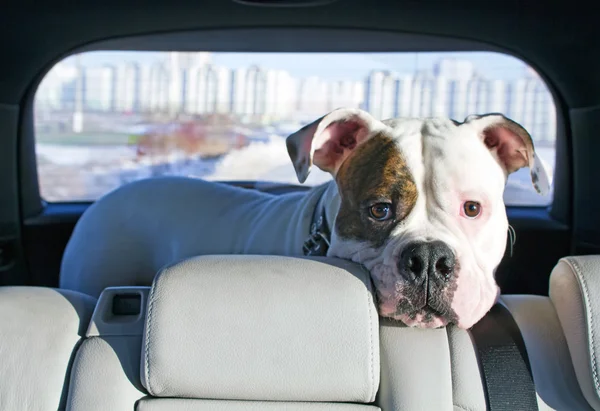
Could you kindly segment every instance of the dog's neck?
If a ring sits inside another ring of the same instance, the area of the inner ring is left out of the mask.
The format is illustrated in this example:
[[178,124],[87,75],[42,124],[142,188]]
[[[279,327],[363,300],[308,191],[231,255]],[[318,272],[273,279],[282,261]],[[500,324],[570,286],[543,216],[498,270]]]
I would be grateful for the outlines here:
[[333,180],[324,184],[325,188],[316,206],[317,210],[316,211],[317,215],[324,214],[328,227],[330,233],[333,233],[333,231],[340,205],[340,196],[336,182]]

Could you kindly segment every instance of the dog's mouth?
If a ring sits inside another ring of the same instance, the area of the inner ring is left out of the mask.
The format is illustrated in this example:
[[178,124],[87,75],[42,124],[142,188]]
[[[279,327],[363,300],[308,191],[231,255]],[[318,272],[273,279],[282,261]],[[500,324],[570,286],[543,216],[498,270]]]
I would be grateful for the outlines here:
[[458,324],[459,320],[458,314],[454,308],[456,301],[455,295],[458,287],[458,273],[452,278],[446,281],[433,280],[427,281],[409,281],[395,270],[396,267],[390,267],[382,264],[371,268],[371,273],[373,281],[377,308],[380,316],[402,322],[406,326],[425,328],[437,328],[445,326],[451,323]]
[[429,305],[427,305],[419,309],[407,309],[399,304],[399,305],[396,311],[391,317],[404,323],[409,326],[416,326],[424,328],[437,328],[445,326],[450,323],[455,322],[452,314],[448,312],[443,312]]
[[457,323],[458,319],[451,307],[453,290],[454,287],[448,287],[444,289],[427,291],[423,289],[417,290],[411,287],[399,291],[393,295],[386,295],[378,290],[378,308],[381,316],[400,321],[410,327],[437,328],[445,326],[451,323]]
[[470,267],[466,270],[463,263],[461,271],[455,271],[454,276],[446,281],[411,281],[399,274],[396,267],[382,264],[369,267],[374,287],[376,306],[380,317],[393,319],[411,327],[428,328],[439,328],[451,324],[463,329],[468,329],[485,315],[497,299],[499,294],[499,289],[493,277],[493,273],[489,273]]

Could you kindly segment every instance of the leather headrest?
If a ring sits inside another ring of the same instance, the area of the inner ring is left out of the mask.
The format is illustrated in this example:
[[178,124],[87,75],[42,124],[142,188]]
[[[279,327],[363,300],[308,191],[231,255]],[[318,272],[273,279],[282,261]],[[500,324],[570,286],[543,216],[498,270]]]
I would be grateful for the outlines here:
[[598,362],[600,358],[600,256],[579,256],[562,258],[555,267],[550,277],[550,297],[554,305],[566,338],[578,382],[584,396],[590,405],[595,409],[600,409],[600,382],[599,378],[600,370]]
[[374,401],[379,384],[379,354],[378,319],[368,273],[360,266],[348,261],[328,258],[300,258],[265,256],[203,256],[190,259],[162,270],[154,281],[149,298],[142,356],[142,382],[151,395],[159,397],[286,401],[335,401],[368,403]]

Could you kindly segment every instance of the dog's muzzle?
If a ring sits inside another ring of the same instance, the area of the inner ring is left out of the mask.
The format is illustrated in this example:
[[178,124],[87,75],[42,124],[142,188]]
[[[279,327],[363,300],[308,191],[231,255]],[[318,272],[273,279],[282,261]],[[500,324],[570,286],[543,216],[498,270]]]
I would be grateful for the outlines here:
[[407,245],[400,255],[398,262],[398,272],[412,289],[410,301],[413,309],[420,309],[432,304],[435,306],[446,305],[441,301],[433,302],[441,297],[440,292],[446,288],[455,276],[456,260],[454,253],[446,243],[439,241],[431,242],[414,242]]

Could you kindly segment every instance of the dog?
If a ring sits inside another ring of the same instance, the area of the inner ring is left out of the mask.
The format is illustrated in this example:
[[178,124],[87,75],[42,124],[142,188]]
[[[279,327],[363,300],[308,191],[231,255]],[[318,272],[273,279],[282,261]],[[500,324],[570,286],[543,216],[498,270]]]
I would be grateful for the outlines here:
[[466,329],[478,322],[496,302],[500,292],[493,275],[505,252],[508,228],[503,192],[508,175],[524,167],[529,167],[532,183],[538,193],[545,195],[549,192],[550,182],[544,163],[536,154],[531,136],[522,126],[500,114],[474,115],[467,117],[463,123],[443,118],[377,120],[363,110],[341,108],[330,113],[288,137],[285,141],[300,184],[305,181],[313,165],[331,174],[338,192],[330,194],[325,215],[333,222],[327,255],[354,261],[363,265],[370,271],[375,287],[380,315],[398,320],[409,326],[436,328],[452,323]]
[[60,287],[97,295],[107,286],[149,284],[162,266],[196,255],[209,254],[302,255],[324,255],[355,261],[370,271],[376,293],[377,306],[381,316],[396,319],[409,326],[436,328],[452,322],[462,328],[469,328],[486,314],[500,294],[493,275],[505,251],[508,229],[503,193],[508,174],[529,166],[533,186],[542,194],[548,193],[550,182],[543,163],[536,155],[531,137],[523,127],[500,114],[470,116],[462,123],[443,118],[378,120],[360,109],[339,108],[287,137],[285,144],[299,182],[304,183],[313,165],[332,175],[332,180],[301,192],[278,195],[198,179],[169,177],[138,181],[115,190],[96,202],[81,218],[66,249],[61,268]]

